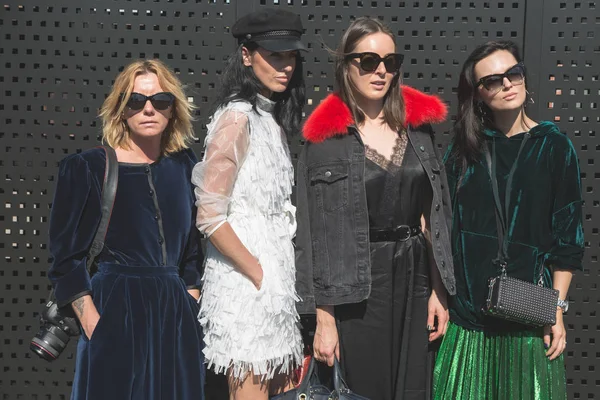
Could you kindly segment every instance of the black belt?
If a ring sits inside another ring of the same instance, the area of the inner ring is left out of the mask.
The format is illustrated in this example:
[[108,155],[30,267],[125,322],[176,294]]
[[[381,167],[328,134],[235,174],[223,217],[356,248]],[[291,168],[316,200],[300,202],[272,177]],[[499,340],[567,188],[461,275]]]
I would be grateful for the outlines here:
[[370,238],[370,242],[402,241],[406,241],[412,237],[417,235],[421,233],[421,226],[419,225],[412,226],[406,225],[400,225],[393,228],[381,229],[373,228],[369,230]]

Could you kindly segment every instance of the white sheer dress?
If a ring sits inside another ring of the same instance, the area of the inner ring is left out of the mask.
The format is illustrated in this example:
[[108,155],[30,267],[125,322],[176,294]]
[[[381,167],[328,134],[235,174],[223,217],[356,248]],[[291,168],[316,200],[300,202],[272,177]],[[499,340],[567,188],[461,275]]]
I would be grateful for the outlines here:
[[227,221],[247,249],[260,261],[264,274],[261,289],[257,290],[250,280],[243,275],[208,240],[199,320],[203,328],[205,344],[204,353],[208,367],[221,374],[231,368],[235,377],[242,378],[250,371],[269,380],[276,373],[286,373],[301,362],[302,342],[298,326],[299,317],[295,307],[296,302],[294,253],[292,241],[296,230],[295,211],[290,199],[293,182],[293,171],[286,136],[271,114],[275,103],[261,96],[255,111],[248,102],[233,102],[220,109],[214,114],[208,127],[204,159],[195,166],[192,176],[198,207],[197,228],[208,237]]

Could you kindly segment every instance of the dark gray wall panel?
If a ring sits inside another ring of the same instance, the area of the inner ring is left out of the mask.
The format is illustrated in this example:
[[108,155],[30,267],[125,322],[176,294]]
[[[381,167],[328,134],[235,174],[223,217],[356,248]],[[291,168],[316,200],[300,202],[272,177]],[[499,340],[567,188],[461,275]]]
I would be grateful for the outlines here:
[[599,228],[600,224],[600,169],[598,155],[600,144],[598,140],[600,116],[598,109],[600,94],[600,3],[593,1],[541,1],[544,13],[528,16],[527,20],[537,25],[531,39],[526,41],[526,50],[538,55],[540,62],[533,64],[536,87],[533,94],[536,102],[535,107],[540,119],[552,121],[558,124],[561,130],[571,138],[579,156],[585,205],[584,229],[586,242],[586,252],[584,262],[584,271],[576,275],[569,292],[572,310],[566,318],[568,347],[566,352],[567,376],[569,388],[569,398],[576,399],[600,398],[600,352],[597,345],[600,329],[599,309],[600,303],[600,273],[598,261],[600,254]]
[[[58,162],[67,155],[99,144],[100,122],[96,115],[117,73],[133,59],[157,57],[169,64],[187,86],[187,93],[198,107],[195,125],[198,139],[194,148],[200,156],[207,114],[225,60],[236,44],[228,31],[238,15],[264,7],[281,7],[301,13],[306,30],[305,41],[311,51],[304,56],[308,104],[304,110],[307,115],[333,88],[332,58],[324,47],[334,48],[351,19],[363,15],[378,16],[396,32],[399,51],[405,53],[404,82],[426,92],[438,94],[448,103],[452,115],[447,122],[437,127],[438,144],[443,150],[451,137],[452,118],[456,108],[456,88],[461,65],[470,51],[477,45],[491,39],[511,39],[525,47],[525,57],[536,102],[530,109],[537,118],[556,121],[574,142],[581,160],[586,206],[586,270],[577,276],[570,292],[573,310],[567,318],[569,340],[567,363],[570,398],[589,399],[600,395],[600,381],[597,377],[600,357],[595,345],[600,327],[598,316],[600,274],[598,269],[600,204],[598,196],[600,173],[596,164],[598,120],[599,15],[596,2],[547,1],[421,1],[295,0],[175,0],[53,1],[51,6],[41,2],[4,0],[0,14],[0,399],[68,399],[73,376],[74,347],[72,342],[59,360],[51,364],[40,360],[27,350],[29,341],[38,328],[37,317],[49,289],[46,272],[50,260],[47,248],[47,228]],[[295,158],[302,143],[298,136],[289,138]]]

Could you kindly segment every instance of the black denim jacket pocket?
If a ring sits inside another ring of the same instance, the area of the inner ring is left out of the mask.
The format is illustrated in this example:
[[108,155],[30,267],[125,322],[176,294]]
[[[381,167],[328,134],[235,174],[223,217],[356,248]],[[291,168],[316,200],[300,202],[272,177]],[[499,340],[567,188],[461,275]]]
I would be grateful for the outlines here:
[[326,212],[333,212],[347,205],[348,203],[348,179],[350,170],[348,161],[340,163],[334,163],[322,165],[309,169],[308,174],[310,182],[311,188],[314,192],[320,209]]

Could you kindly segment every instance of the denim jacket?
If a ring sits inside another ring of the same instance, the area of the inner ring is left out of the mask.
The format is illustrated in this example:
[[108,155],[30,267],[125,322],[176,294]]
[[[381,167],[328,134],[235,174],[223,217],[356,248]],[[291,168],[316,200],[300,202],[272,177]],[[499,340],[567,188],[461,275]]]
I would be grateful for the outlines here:
[[[296,241],[296,288],[301,301],[296,305],[300,314],[313,313],[317,305],[335,305],[360,302],[368,298],[371,290],[371,278],[369,224],[364,176],[365,162],[365,152],[364,145],[354,124],[350,110],[337,94],[332,94],[325,99],[311,115],[304,126],[303,135],[306,141],[297,164],[297,213],[298,227]],[[446,115],[446,106],[437,98],[420,92],[404,85],[402,91],[404,100],[408,138],[429,178],[433,193],[430,219],[434,257],[443,282],[449,294],[455,294],[455,283],[450,242],[451,207],[445,170],[434,147],[430,123],[442,122]]]

